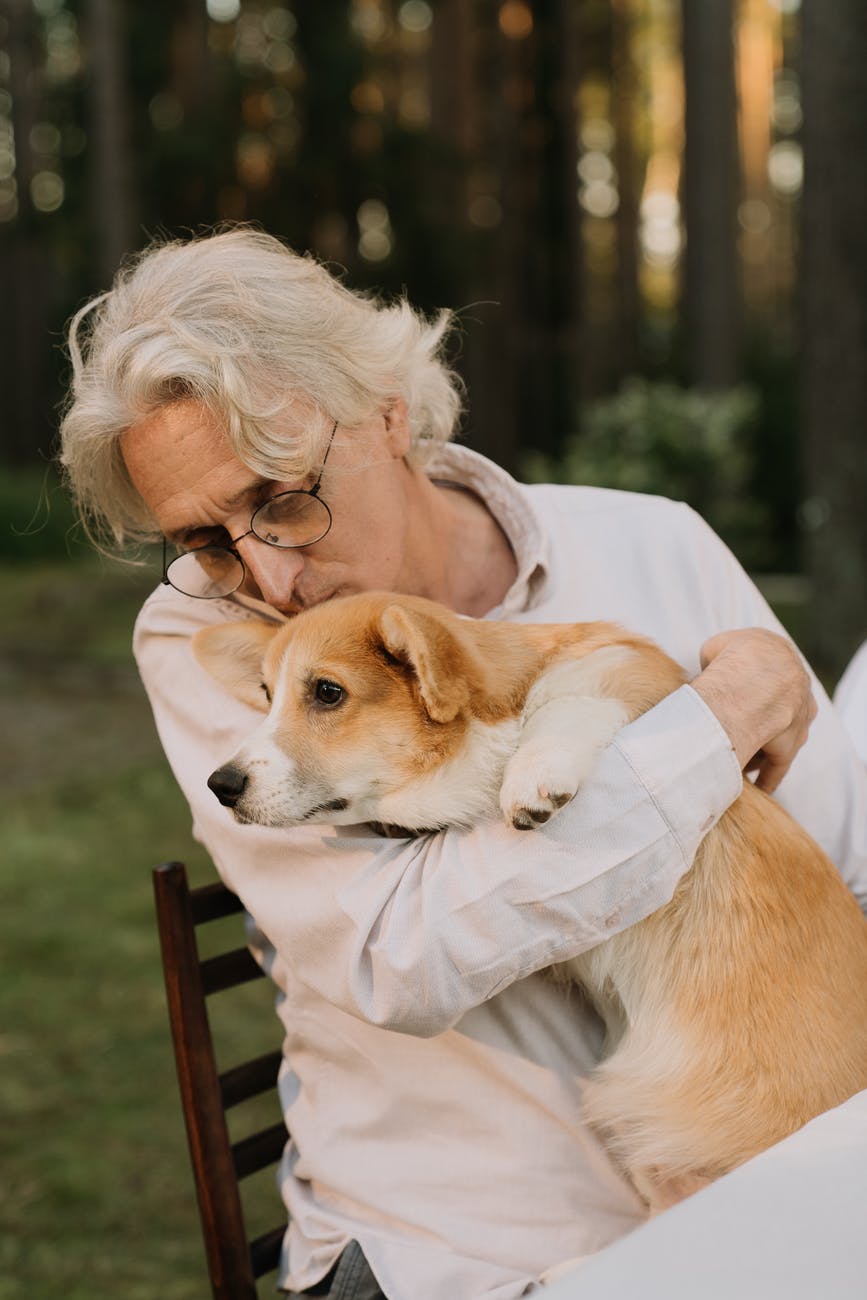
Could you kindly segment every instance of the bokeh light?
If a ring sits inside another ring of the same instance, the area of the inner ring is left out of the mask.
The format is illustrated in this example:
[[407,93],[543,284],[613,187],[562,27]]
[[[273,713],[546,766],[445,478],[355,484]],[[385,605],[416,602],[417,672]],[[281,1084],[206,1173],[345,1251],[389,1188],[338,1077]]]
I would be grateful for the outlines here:
[[771,184],[779,194],[789,197],[797,195],[803,187],[803,153],[800,144],[790,139],[773,144],[768,156],[768,174]]
[[241,10],[240,0],[206,0],[206,8],[209,17],[216,22],[223,23],[229,23],[234,21],[239,17]]
[[400,5],[397,17],[400,24],[407,32],[418,33],[426,32],[431,26],[433,19],[433,12],[430,5],[423,0],[406,0]]
[[533,30],[533,16],[529,5],[520,0],[506,0],[499,10],[498,21],[500,29],[507,38],[515,40],[525,39],[530,36]]
[[18,214],[17,186],[14,178],[0,180],[0,222],[9,222],[14,221]]
[[63,179],[58,173],[48,170],[44,170],[36,173],[33,177],[30,185],[31,199],[35,208],[39,211],[49,213],[56,211],[63,203],[65,190]]
[[350,22],[354,31],[362,40],[371,45],[375,44],[384,38],[387,32],[387,23],[385,15],[376,0],[353,0],[350,16]]
[[358,250],[361,256],[368,262],[382,262],[389,256],[393,248],[394,240],[389,213],[385,204],[379,199],[367,199],[358,206],[357,217],[359,232]]

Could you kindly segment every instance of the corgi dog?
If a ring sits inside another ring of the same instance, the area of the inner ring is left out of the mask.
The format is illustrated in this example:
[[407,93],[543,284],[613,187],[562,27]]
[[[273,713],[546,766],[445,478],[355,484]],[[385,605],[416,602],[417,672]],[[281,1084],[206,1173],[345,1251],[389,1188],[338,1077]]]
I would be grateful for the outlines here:
[[[330,600],[277,627],[254,621],[207,628],[194,637],[193,650],[201,664],[232,693],[268,715],[241,749],[209,777],[208,785],[239,822],[275,827],[371,822],[412,832],[464,826],[501,814],[521,831],[541,825],[574,796],[599,755],[621,727],[683,684],[687,676],[658,646],[613,624],[525,625],[469,620],[424,599],[373,593]],[[585,1116],[653,1211],[674,1203],[867,1086],[867,922],[829,859],[780,806],[746,781],[740,796],[706,836],[670,902],[647,918],[551,971],[556,978],[580,984],[603,1018],[607,1031],[605,1056],[587,1083]]]

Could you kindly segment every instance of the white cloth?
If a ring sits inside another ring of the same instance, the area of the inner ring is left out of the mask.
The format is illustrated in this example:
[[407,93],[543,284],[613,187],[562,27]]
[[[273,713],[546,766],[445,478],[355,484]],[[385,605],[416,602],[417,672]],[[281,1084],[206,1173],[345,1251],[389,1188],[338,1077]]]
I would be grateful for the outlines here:
[[[641,1205],[578,1119],[582,1082],[600,1050],[600,1023],[582,1002],[533,972],[586,948],[647,915],[669,899],[703,835],[736,796],[742,782],[733,752],[717,721],[687,685],[624,730],[574,801],[532,835],[494,824],[407,840],[383,840],[365,828],[278,830],[238,825],[204,786],[209,773],[232,753],[260,716],[225,695],[193,661],[188,638],[200,627],[227,619],[276,614],[250,601],[195,601],[163,586],[145,603],[134,645],[164,747],[193,812],[195,831],[261,928],[261,958],[282,992],[277,1003],[286,1031],[282,1095],[291,1134],[280,1181],[291,1219],[281,1283],[300,1290],[322,1277],[350,1237],[358,1240],[389,1300],[508,1300],[526,1293],[541,1270],[560,1260],[593,1252],[640,1223]],[[482,494],[509,537],[518,559],[519,577],[493,617],[532,622],[611,619],[651,636],[693,673],[702,641],[723,628],[779,625],[726,548],[686,505],[599,489],[521,485],[467,448],[444,448],[431,473]],[[867,773],[855,762],[835,712],[822,694],[809,741],[782,785],[780,798],[823,844],[860,898],[867,899]]]
[[843,721],[844,726],[849,735],[862,762],[867,764],[867,642],[865,642],[856,653],[843,674],[834,693],[834,703]]
[[544,1294],[546,1300],[624,1300],[638,1295],[644,1300],[814,1300],[863,1300],[867,1289],[867,1235],[864,1230],[864,1209],[867,1196],[867,1092],[861,1092],[679,1205],[593,1256]]
[[859,1092],[757,1157],[591,1258],[545,1293],[545,1300],[611,1300],[612,1296],[641,1296],[641,1300],[765,1300],[865,1300],[867,1269],[867,1235],[864,1231],[864,1206],[867,1202],[867,1092]]

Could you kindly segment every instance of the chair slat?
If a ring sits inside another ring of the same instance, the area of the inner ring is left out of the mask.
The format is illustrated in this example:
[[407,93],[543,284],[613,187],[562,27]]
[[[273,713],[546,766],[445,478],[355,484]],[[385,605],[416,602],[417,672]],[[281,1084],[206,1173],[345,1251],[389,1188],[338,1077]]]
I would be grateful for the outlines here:
[[278,1161],[282,1155],[288,1136],[285,1125],[281,1122],[236,1143],[231,1147],[236,1176],[240,1180]]
[[247,948],[243,947],[202,961],[200,965],[202,985],[205,996],[264,977],[264,973]]
[[242,901],[219,881],[190,891],[190,904],[194,926],[232,915],[244,912]]
[[228,1109],[250,1098],[261,1094],[275,1087],[282,1058],[282,1052],[278,1050],[266,1054],[225,1071],[220,1076],[220,1085],[224,1108]]
[[255,1278],[259,1278],[275,1270],[279,1264],[282,1244],[286,1231],[286,1224],[263,1234],[255,1239],[250,1244],[250,1254],[252,1270]]

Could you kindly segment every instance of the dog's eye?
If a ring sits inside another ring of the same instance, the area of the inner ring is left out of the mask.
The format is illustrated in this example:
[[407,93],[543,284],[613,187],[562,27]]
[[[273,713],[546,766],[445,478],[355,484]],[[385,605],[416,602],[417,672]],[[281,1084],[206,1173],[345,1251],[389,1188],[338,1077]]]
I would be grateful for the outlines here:
[[266,683],[263,682],[259,684],[262,691],[263,691],[267,701],[270,704],[272,701],[272,696],[270,691]]
[[333,707],[340,703],[344,697],[345,693],[344,689],[337,683],[328,679],[318,679],[315,684],[314,690],[315,698],[317,702],[328,707]]

